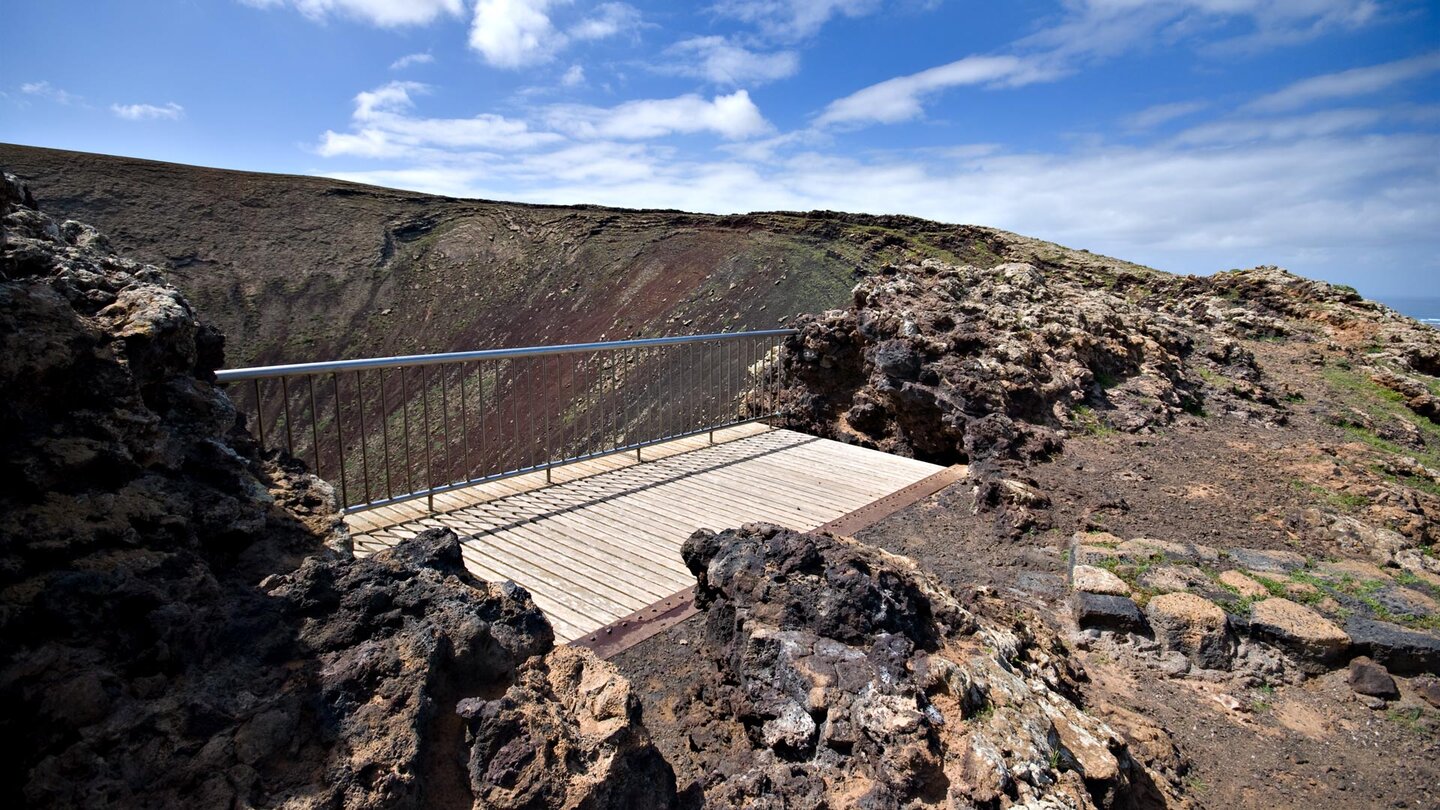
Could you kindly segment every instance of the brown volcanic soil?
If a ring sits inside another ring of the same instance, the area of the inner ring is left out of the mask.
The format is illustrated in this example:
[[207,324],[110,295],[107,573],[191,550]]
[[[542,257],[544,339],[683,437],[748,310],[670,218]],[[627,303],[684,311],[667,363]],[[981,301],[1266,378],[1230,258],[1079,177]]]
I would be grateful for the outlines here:
[[[1408,339],[1435,345],[1424,329],[1325,305],[1310,318],[1278,316],[1280,336],[1261,334],[1234,338],[1255,359],[1249,384],[1223,362],[1211,367],[1198,350],[1186,360],[1203,380],[1196,410],[1128,434],[1108,425],[1130,415],[1104,407],[1072,413],[1062,451],[1021,464],[1002,460],[999,473],[1028,481],[1046,500],[1007,511],[977,500],[988,473],[977,474],[856,534],[859,540],[914,559],[957,593],[968,595],[967,608],[993,618],[1025,613],[1063,633],[1088,677],[1081,690],[1085,707],[1120,731],[1152,769],[1176,774],[1185,798],[1201,807],[1436,807],[1435,786],[1440,783],[1440,711],[1416,697],[1421,679],[1400,679],[1401,701],[1379,709],[1364,707],[1347,684],[1344,667],[1310,679],[1237,680],[1222,672],[1175,678],[1160,671],[1151,652],[1109,635],[1095,642],[1076,633],[1067,603],[1066,562],[1073,533],[1108,532],[1120,539],[1149,538],[1218,548],[1298,552],[1316,572],[1337,561],[1387,564],[1379,547],[1348,546],[1326,527],[1339,517],[1372,529],[1394,529],[1432,556],[1440,482],[1397,473],[1417,459],[1434,473],[1440,425],[1420,415],[1424,402],[1387,392],[1368,378]],[[728,735],[737,751],[746,746],[731,728],[695,725],[685,712],[707,667],[692,656],[703,626],[697,617],[619,655],[616,661],[644,697],[647,722],[682,786],[724,764],[712,749]],[[899,448],[937,445],[925,426],[890,424],[869,434],[840,417],[811,428],[848,441]],[[1420,593],[1440,597],[1440,578],[1418,566],[1423,583],[1400,568],[1385,567],[1381,576],[1409,583]],[[1349,600],[1326,614],[1343,624],[1345,616],[1375,609],[1361,600]],[[1410,369],[1435,390],[1433,375],[1420,349]],[[876,364],[897,351],[874,326]],[[1440,615],[1415,615],[1413,626],[1434,634]],[[1145,729],[1147,723],[1163,728],[1179,753]],[[843,361],[823,380],[847,379]],[[914,318],[923,324],[932,314],[916,307]],[[988,471],[996,460],[970,458]],[[958,446],[948,460],[966,460]],[[1218,281],[1223,289],[1244,275]],[[833,318],[813,328],[833,329]],[[1221,705],[1228,696],[1241,708]]]

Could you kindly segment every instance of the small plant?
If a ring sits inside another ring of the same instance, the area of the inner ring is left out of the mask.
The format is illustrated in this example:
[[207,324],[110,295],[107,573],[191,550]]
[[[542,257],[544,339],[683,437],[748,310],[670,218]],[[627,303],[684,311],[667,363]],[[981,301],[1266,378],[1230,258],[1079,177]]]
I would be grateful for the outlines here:
[[1393,708],[1387,711],[1386,716],[1392,721],[1411,731],[1418,732],[1423,732],[1427,730],[1424,724],[1420,722],[1423,713],[1421,708],[1417,707]]
[[1084,405],[1077,405],[1072,410],[1075,421],[1078,427],[1084,435],[1101,437],[1116,434],[1115,430],[1105,423],[1093,409]]

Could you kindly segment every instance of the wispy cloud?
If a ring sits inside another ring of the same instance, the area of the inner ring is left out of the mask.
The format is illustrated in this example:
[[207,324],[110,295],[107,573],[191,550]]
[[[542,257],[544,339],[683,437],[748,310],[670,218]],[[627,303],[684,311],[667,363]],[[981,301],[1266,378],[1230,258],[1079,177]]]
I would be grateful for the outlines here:
[[1193,115],[1208,108],[1210,103],[1203,101],[1188,101],[1161,104],[1152,106],[1126,117],[1123,122],[1125,127],[1132,131],[1147,131],[1175,120]]
[[442,16],[461,16],[465,9],[464,0],[240,0],[244,4],[261,8],[292,7],[311,19],[322,20],[333,16],[360,20],[381,27],[394,27],[427,24]]
[[1424,78],[1440,71],[1440,52],[1433,52],[1423,56],[1317,76],[1300,81],[1273,93],[1263,96],[1246,106],[1258,111],[1279,111],[1292,110],[1320,102],[1375,94],[1402,83]]
[[115,115],[123,119],[135,121],[152,120],[178,120],[184,117],[185,112],[183,106],[173,102],[162,105],[155,105],[142,103],[132,104],[111,104],[110,109]]
[[[1235,50],[1301,42],[1338,29],[1355,28],[1373,23],[1381,16],[1381,4],[1375,0],[1067,0],[1065,11],[1055,23],[1016,43],[1021,49],[1039,49],[1064,57],[1108,57],[1140,48],[1171,47],[1181,43],[1196,42],[1206,49]],[[1236,26],[1239,32],[1217,35],[1217,27],[1228,24]]]
[[576,64],[572,64],[561,77],[560,82],[562,86],[571,88],[583,86],[586,80],[586,75],[583,66]]
[[569,30],[570,38],[578,40],[597,40],[610,38],[629,31],[634,31],[642,25],[641,13],[634,7],[622,2],[607,2],[599,5],[590,16],[583,19]]
[[894,123],[920,117],[923,113],[923,100],[928,96],[950,87],[973,85],[992,87],[1017,86],[1054,78],[1058,73],[1040,61],[1012,56],[970,56],[945,65],[878,83],[829,104],[816,121],[821,125],[877,122]]
[[768,53],[752,51],[722,36],[706,36],[686,39],[676,43],[666,50],[666,54],[673,60],[660,68],[666,72],[703,79],[722,86],[755,85],[790,77],[798,73],[800,62],[798,54],[790,50],[782,50]]
[[393,71],[403,70],[410,67],[423,64],[430,64],[435,61],[433,55],[427,52],[420,52],[406,55],[399,58],[390,64],[390,69]]
[[84,98],[54,86],[48,80],[38,82],[20,84],[20,92],[26,95],[45,98],[63,105],[69,105],[82,103]]
[[973,55],[928,70],[878,83],[832,103],[819,118],[818,123],[893,123],[920,117],[924,98],[946,88],[968,85],[1015,86],[1055,79],[1074,72],[1084,64],[1128,52],[1189,40],[1195,34],[1228,23],[1244,24],[1247,33],[1220,41],[1227,44],[1296,42],[1316,36],[1338,27],[1357,27],[1374,21],[1380,14],[1377,0],[1094,0],[1066,0],[1065,10],[1054,23],[1014,42],[999,55]]
[[765,35],[784,41],[793,41],[815,35],[831,19],[838,16],[861,17],[878,11],[883,4],[878,0],[721,0],[712,7],[713,13],[757,26]]

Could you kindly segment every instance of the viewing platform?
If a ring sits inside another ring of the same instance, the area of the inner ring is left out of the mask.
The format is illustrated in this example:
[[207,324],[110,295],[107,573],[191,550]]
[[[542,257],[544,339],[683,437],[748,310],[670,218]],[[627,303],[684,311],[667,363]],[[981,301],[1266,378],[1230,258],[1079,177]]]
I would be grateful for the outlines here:
[[513,580],[526,588],[551,621],[558,641],[573,642],[656,604],[679,601],[695,580],[681,561],[680,546],[697,528],[720,530],[759,520],[799,530],[816,529],[936,476],[934,490],[958,478],[957,470],[755,423],[717,430],[713,446],[703,435],[646,447],[641,463],[632,455],[614,455],[554,468],[549,486],[542,471],[436,495],[434,515],[418,500],[348,514],[357,555],[373,553],[433,527],[449,527],[462,537],[466,564],[480,578],[492,581]]

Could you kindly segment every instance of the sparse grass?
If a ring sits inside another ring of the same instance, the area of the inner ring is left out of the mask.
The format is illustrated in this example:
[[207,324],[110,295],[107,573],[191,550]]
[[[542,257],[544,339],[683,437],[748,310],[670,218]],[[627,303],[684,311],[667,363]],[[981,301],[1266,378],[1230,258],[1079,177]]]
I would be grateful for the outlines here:
[[1088,436],[1102,437],[1114,435],[1117,431],[1104,422],[1092,408],[1084,405],[1077,405],[1072,410],[1075,421],[1081,432]]
[[1290,489],[1300,495],[1319,499],[1335,508],[1348,513],[1359,512],[1369,505],[1370,500],[1364,496],[1351,493],[1336,492],[1315,484],[1299,479],[1293,479],[1290,483]]
[[1418,430],[1425,442],[1425,448],[1404,448],[1361,426],[1349,425],[1342,428],[1350,438],[1387,454],[1413,456],[1428,467],[1440,467],[1440,451],[1431,448],[1440,448],[1440,426],[1428,420],[1416,418],[1406,405],[1406,396],[1374,382],[1364,373],[1353,370],[1348,363],[1340,362],[1323,370],[1321,375],[1340,401],[1366,414],[1379,423],[1401,421],[1406,422]]
[[1409,707],[1407,708],[1391,708],[1386,713],[1386,718],[1411,731],[1418,733],[1424,733],[1430,730],[1421,721],[1423,710],[1418,707]]

